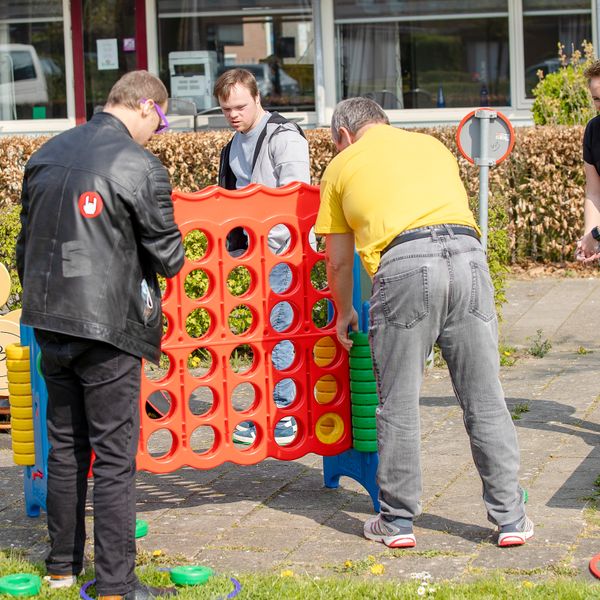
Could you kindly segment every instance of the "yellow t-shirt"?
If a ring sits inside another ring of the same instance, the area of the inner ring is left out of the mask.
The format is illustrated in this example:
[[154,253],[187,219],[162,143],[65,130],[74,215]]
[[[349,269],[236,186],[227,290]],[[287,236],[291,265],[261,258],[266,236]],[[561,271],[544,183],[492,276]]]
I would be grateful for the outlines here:
[[354,232],[356,248],[368,273],[373,276],[378,269],[381,251],[401,232],[420,227],[443,224],[459,224],[477,228],[475,220],[468,206],[467,194],[460,178],[457,160],[440,141],[429,135],[408,131],[381,124],[367,129],[359,139],[335,157],[325,171],[321,183],[321,203],[315,227],[316,234],[345,233]]

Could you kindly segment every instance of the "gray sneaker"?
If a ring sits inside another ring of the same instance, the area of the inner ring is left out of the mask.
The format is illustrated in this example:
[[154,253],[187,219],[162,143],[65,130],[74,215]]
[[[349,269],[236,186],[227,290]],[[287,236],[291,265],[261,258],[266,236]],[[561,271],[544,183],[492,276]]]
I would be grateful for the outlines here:
[[416,540],[413,531],[412,524],[409,526],[399,526],[387,521],[379,514],[368,519],[364,525],[364,536],[368,539],[382,543],[391,548],[410,548],[416,546]]
[[534,533],[534,524],[526,515],[518,521],[510,524],[504,525],[499,528],[498,546],[505,547],[523,545],[529,539],[533,537]]

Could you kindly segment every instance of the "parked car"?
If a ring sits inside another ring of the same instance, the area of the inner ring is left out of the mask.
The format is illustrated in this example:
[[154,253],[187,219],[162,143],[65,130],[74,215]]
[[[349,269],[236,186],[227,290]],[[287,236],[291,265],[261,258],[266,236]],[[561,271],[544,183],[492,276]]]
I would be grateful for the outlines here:
[[48,93],[46,79],[43,67],[36,50],[32,45],[20,44],[0,44],[0,102],[7,103],[36,105],[37,104],[48,104]]

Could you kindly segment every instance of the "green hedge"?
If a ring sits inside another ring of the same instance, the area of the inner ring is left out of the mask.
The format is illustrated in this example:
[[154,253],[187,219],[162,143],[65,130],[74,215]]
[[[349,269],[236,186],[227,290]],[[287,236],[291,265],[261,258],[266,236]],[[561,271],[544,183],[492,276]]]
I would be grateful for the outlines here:
[[[490,172],[490,211],[489,256],[497,291],[497,299],[501,301],[506,265],[524,260],[561,261],[572,257],[577,239],[581,233],[584,190],[584,179],[581,154],[582,126],[562,127],[517,128],[515,148],[510,157]],[[198,133],[172,133],[156,137],[149,145],[150,150],[159,156],[169,171],[174,186],[188,192],[196,191],[216,182],[220,149],[232,135],[229,131],[210,131]],[[14,276],[14,241],[18,228],[18,207],[23,168],[30,155],[47,139],[42,137],[8,136],[0,139],[0,259],[11,271],[15,281],[14,296],[11,300],[11,308],[17,304],[19,289]],[[306,130],[311,150],[311,172],[313,184],[317,184],[335,152],[328,129]],[[478,196],[478,169],[460,157],[459,167],[475,212]],[[455,127],[421,129],[438,138],[456,154]]]

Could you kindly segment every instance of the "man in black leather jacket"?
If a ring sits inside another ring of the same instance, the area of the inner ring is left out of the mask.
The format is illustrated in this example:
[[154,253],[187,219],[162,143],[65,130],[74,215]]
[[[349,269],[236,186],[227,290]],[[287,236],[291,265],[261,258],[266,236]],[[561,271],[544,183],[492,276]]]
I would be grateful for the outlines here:
[[149,599],[173,593],[167,589],[147,588],[135,579],[135,462],[139,433],[139,395],[142,357],[158,362],[162,329],[161,296],[156,274],[171,278],[182,268],[184,257],[181,235],[174,221],[169,178],[165,167],[143,145],[167,124],[164,115],[168,94],[161,80],[142,70],[124,75],[112,88],[103,112],[96,114],[89,122],[50,139],[27,163],[23,183],[21,221],[22,227],[17,246],[17,265],[23,288],[22,322],[35,328],[42,355],[42,367],[48,391],[47,423],[49,441],[47,511],[51,547],[46,563],[51,588],[72,586],[83,567],[87,474],[93,449],[96,590],[99,598]]

